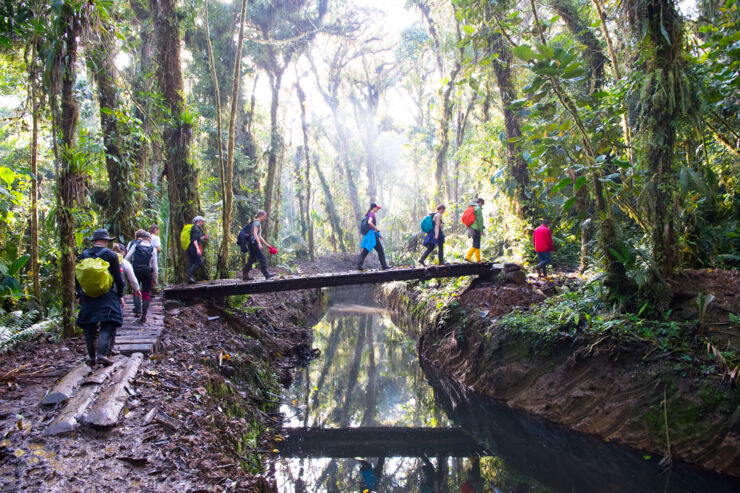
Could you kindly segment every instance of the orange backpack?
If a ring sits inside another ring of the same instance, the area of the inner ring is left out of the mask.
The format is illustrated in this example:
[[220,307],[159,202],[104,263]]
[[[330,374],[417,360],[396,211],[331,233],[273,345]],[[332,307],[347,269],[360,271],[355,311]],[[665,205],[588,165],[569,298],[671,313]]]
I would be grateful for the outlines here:
[[471,205],[463,212],[461,219],[463,223],[464,223],[466,227],[470,227],[475,221],[475,209],[473,205]]

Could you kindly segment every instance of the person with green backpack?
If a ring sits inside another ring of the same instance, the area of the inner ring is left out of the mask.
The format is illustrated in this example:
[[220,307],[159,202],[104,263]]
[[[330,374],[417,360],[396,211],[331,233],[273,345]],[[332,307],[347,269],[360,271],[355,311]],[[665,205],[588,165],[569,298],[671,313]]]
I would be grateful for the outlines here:
[[[186,276],[188,283],[194,283],[196,282],[193,276],[199,267],[204,267],[202,252],[202,240],[208,239],[210,235],[204,234],[203,229],[205,222],[205,218],[201,216],[196,216],[193,220],[193,224],[189,229],[187,224],[181,235],[181,244],[186,250],[190,264],[187,270]],[[186,247],[182,239],[188,229],[189,231],[189,240]]]
[[80,302],[80,309],[75,323],[83,329],[88,355],[86,362],[91,368],[98,362],[107,366],[113,363],[108,357],[114,344],[117,328],[123,324],[124,294],[124,287],[118,255],[106,247],[111,240],[106,229],[98,229],[93,232],[93,246],[80,255],[75,269],[76,285],[76,293]]
[[438,257],[439,265],[444,264],[444,255],[443,250],[444,246],[445,236],[442,230],[442,216],[446,209],[446,205],[438,205],[435,213],[431,213],[424,218],[421,223],[421,228],[423,232],[427,233],[423,241],[423,246],[425,246],[426,250],[419,261],[420,265],[426,265],[425,260],[437,246],[438,248]]

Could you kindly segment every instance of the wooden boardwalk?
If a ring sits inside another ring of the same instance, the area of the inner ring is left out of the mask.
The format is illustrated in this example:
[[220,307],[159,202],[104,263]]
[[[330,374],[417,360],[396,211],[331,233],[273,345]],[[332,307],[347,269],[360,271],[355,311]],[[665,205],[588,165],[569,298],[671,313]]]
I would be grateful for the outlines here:
[[124,312],[124,324],[117,332],[114,349],[121,354],[112,357],[114,364],[110,366],[91,368],[82,362],[65,375],[46,395],[39,405],[46,406],[56,406],[57,415],[44,431],[47,436],[72,432],[84,425],[100,428],[106,428],[116,425],[130,394],[130,389],[144,357],[158,350],[164,323],[164,310],[161,296],[151,301],[146,324],[141,324],[134,318],[132,298],[129,294],[126,298],[126,308]]
[[435,265],[424,267],[400,267],[387,270],[359,271],[319,274],[286,276],[280,275],[268,280],[258,279],[250,281],[232,280],[220,280],[198,283],[191,285],[179,285],[164,289],[164,298],[182,300],[218,299],[234,295],[251,294],[365,284],[376,284],[397,281],[420,280],[469,276],[492,276],[504,271],[504,266],[490,263],[454,263],[439,266]]

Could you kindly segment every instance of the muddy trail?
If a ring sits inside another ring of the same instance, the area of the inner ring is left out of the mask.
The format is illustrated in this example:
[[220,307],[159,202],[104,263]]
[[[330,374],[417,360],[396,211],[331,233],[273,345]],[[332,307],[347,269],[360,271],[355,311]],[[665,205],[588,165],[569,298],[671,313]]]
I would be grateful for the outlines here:
[[85,353],[82,337],[58,342],[26,342],[3,356],[0,366],[0,491],[260,491],[273,491],[270,480],[261,475],[263,455],[281,422],[276,410],[281,389],[292,381],[291,369],[300,361],[310,358],[311,326],[322,313],[324,303],[320,291],[250,297],[233,310],[200,304],[168,308],[159,350],[143,360],[118,426],[107,429],[83,428],[67,435],[45,436],[44,431],[59,409],[39,406],[45,395],[64,374],[82,361]]

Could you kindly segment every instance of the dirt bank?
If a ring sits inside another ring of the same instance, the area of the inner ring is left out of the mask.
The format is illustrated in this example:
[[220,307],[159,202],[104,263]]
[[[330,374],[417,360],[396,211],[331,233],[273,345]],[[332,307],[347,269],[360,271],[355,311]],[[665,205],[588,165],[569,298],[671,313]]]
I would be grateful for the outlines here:
[[[662,347],[650,339],[620,332],[617,328],[597,334],[578,329],[566,331],[554,324],[551,331],[535,332],[515,331],[501,323],[501,316],[515,308],[525,312],[534,304],[542,303],[548,293],[563,291],[563,287],[531,280],[527,285],[479,284],[451,295],[449,287],[432,287],[428,284],[393,284],[377,290],[381,302],[414,321],[406,326],[420,326],[419,347],[421,356],[460,383],[516,409],[542,416],[552,421],[601,438],[731,475],[740,476],[740,389],[721,384],[723,371],[690,324],[677,325],[683,345],[679,347]],[[727,322],[730,313],[740,312],[737,302],[740,277],[736,272],[692,271],[684,275],[691,279],[690,286],[684,283],[675,311],[690,314],[696,305],[695,294],[717,292],[717,301],[709,310],[709,327],[715,322],[721,331],[708,331],[709,338],[718,346],[736,348],[740,328]],[[663,408],[664,394],[668,403],[667,410]]]
[[[272,482],[260,474],[262,455],[271,453],[280,421],[275,412],[282,385],[290,383],[292,367],[311,357],[311,327],[323,312],[323,299],[319,292],[294,292],[232,299],[233,310],[197,305],[171,309],[166,316],[162,350],[145,361],[135,382],[136,393],[129,399],[122,425],[109,430],[86,429],[68,436],[44,437],[43,430],[52,418],[52,411],[37,405],[61,375],[83,360],[84,344],[80,338],[58,342],[29,342],[2,356],[0,398],[0,491],[227,491],[275,491]],[[169,423],[147,422],[146,415],[155,407],[171,419]]]

